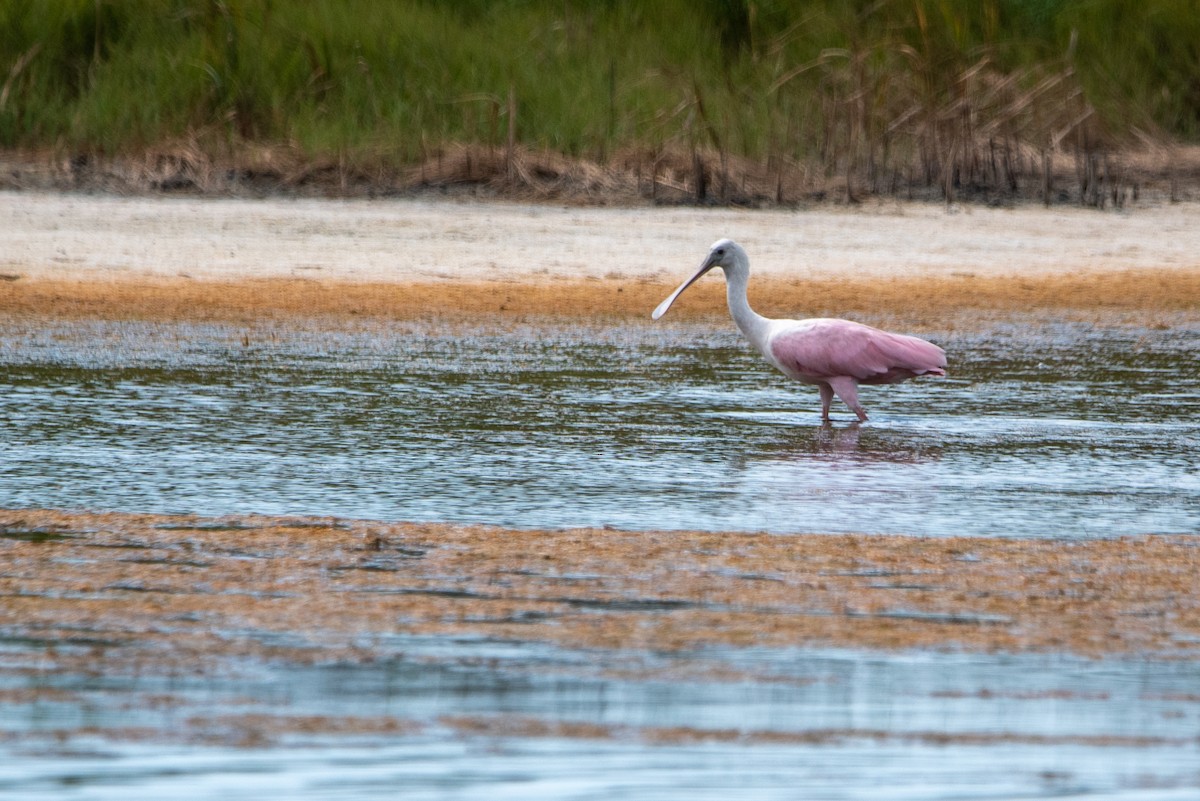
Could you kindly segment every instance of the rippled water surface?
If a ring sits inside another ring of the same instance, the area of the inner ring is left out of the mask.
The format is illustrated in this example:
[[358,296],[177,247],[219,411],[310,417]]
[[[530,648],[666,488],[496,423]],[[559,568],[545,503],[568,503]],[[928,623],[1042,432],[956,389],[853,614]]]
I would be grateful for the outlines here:
[[[863,390],[872,421],[859,427],[840,406],[834,425],[819,425],[817,392],[788,382],[761,363],[725,324],[519,325],[504,329],[402,324],[321,327],[81,323],[0,329],[0,506],[222,514],[273,513],[489,523],[522,527],[681,528],[1075,538],[1200,530],[1200,386],[1195,327],[1146,328],[1032,321],[957,332],[923,332],[950,352],[951,378]],[[1193,798],[1200,781],[1200,675],[1195,662],[924,652],[895,654],[737,649],[695,654],[569,651],[535,643],[402,637],[364,644],[373,656],[357,664],[229,664],[228,675],[63,675],[39,669],[45,649],[73,647],[0,633],[0,795],[7,799],[261,798],[348,799],[704,799]],[[392,717],[420,725],[391,735],[290,734],[279,744],[227,731],[220,720],[257,715]],[[589,738],[474,732],[452,722],[464,718],[594,726],[608,734]],[[203,730],[212,716],[213,742],[171,742],[171,732]]]
[[[1194,663],[951,654],[877,654],[845,651],[755,650],[614,656],[483,640],[399,638],[394,643],[374,643],[379,659],[370,665],[298,667],[245,666],[243,675],[107,678],[46,675],[33,683],[68,695],[9,704],[0,731],[17,737],[0,745],[0,793],[7,799],[301,798],[306,799],[456,798],[639,799],[979,799],[1049,797],[1159,800],[1192,798],[1200,781],[1198,666]],[[341,737],[292,735],[270,748],[256,742],[253,721],[237,745],[237,722],[257,715],[392,717],[421,724],[415,732]],[[600,727],[618,736],[589,738],[507,736],[503,727],[513,719]],[[747,672],[743,681],[614,679],[613,672],[652,676],[686,662],[692,668],[710,662]],[[172,744],[169,733],[183,722],[210,732],[213,743]],[[453,727],[464,715],[473,721],[500,721],[499,730],[475,734]],[[105,728],[152,734],[106,740]],[[63,728],[84,727],[64,744],[52,736]],[[633,734],[647,727],[662,738],[648,743]],[[31,685],[0,678],[0,691]]]
[[872,420],[858,427],[845,407],[836,406],[834,425],[821,426],[815,389],[790,383],[762,363],[726,324],[518,325],[503,330],[406,324],[297,330],[289,327],[75,322],[6,332],[0,350],[0,506],[203,513],[297,513],[390,519],[467,521],[526,527],[612,526],[631,529],[680,528],[1068,538],[1200,530],[1200,371],[1195,354],[1200,332],[1189,326],[1150,329],[1043,321],[999,324],[973,333],[920,332],[947,347],[951,377],[862,390]]

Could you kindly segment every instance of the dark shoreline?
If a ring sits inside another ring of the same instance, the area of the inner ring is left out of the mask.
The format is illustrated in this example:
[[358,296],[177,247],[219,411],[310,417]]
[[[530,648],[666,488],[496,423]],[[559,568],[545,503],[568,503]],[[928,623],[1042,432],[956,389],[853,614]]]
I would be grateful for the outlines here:
[[692,156],[631,153],[602,164],[549,152],[466,146],[451,148],[420,165],[304,159],[286,148],[266,148],[227,157],[213,157],[194,147],[153,148],[139,155],[106,156],[83,154],[0,152],[0,191],[30,191],[147,196],[274,198],[444,198],[625,207],[682,206],[750,208],[797,208],[826,205],[843,206],[875,201],[964,204],[997,207],[1041,206],[1123,209],[1160,203],[1200,201],[1200,146],[1181,146],[1080,155],[1061,151],[1045,158],[1045,168],[1000,180],[986,171],[947,187],[898,173],[869,183],[795,166],[785,173],[765,164],[698,153]]

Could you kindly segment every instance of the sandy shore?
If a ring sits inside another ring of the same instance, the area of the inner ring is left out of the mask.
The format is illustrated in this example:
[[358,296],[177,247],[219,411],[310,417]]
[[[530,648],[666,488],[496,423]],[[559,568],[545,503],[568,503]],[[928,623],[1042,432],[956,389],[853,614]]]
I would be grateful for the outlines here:
[[[1152,326],[1160,315],[1191,314],[1200,304],[1200,209],[1183,203],[1120,214],[1070,209],[959,209],[913,204],[794,212],[685,209],[584,209],[510,204],[415,201],[204,200],[12,193],[0,193],[0,212],[8,222],[0,237],[0,313],[75,317],[251,320],[315,315],[384,318],[539,314],[642,318],[691,270],[717,236],[733,235],[750,248],[755,272],[751,298],[770,316],[860,315],[869,318],[902,318],[928,325],[961,324],[978,311],[1073,310],[1074,316],[1131,312]],[[723,285],[716,276],[701,283],[672,312],[672,317],[723,313]]]
[[419,282],[437,280],[643,279],[671,283],[684,277],[715,239],[729,235],[748,247],[756,275],[792,278],[836,278],[1067,273],[1085,271],[1200,269],[1200,205],[1178,203],[1114,214],[1080,209],[945,207],[934,204],[876,204],[853,209],[824,208],[797,212],[718,209],[572,208],[510,204],[403,200],[367,201],[166,199],[0,192],[0,272],[29,278],[64,279],[146,276],[233,279],[294,277],[365,282]]

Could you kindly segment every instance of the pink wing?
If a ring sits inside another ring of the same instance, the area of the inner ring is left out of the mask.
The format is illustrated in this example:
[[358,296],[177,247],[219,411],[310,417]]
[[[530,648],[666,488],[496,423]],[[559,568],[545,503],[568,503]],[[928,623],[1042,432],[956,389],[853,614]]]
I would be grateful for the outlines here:
[[871,384],[891,383],[926,374],[945,376],[946,358],[942,349],[919,338],[891,333],[850,321],[837,319],[822,319],[803,322],[774,336],[770,342],[771,353],[789,375],[807,381],[819,381],[840,376],[853,378],[860,383]]

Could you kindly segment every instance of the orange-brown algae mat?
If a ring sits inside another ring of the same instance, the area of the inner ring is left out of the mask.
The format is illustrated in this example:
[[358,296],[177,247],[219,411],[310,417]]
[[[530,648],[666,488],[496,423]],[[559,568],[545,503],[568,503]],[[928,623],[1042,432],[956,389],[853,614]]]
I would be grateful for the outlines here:
[[710,646],[821,647],[1066,652],[1087,656],[1119,654],[1193,658],[1200,652],[1200,596],[1194,590],[1200,567],[1200,537],[1158,536],[1082,541],[976,538],[620,531],[603,529],[533,530],[334,519],[243,516],[217,518],[0,509],[0,634],[61,645],[59,668],[87,670],[102,650],[105,670],[216,669],[230,657],[260,657],[302,663],[314,660],[370,660],[373,635],[479,635],[585,649],[674,650]]
[[[15,272],[0,276],[0,315],[12,319],[88,319],[240,322],[311,317],[342,319],[515,318],[544,315],[596,319],[645,318],[674,286],[641,279],[371,283],[272,278],[233,281],[131,276],[102,280],[27,278]],[[752,282],[751,299],[763,314],[780,317],[853,316],[899,318],[915,324],[942,325],[967,319],[1040,310],[1086,319],[1108,319],[1125,316],[1146,325],[1167,325],[1180,315],[1194,315],[1200,307],[1200,268],[1009,276],[967,275],[799,280],[765,277]],[[673,319],[724,313],[724,282],[712,277],[695,286],[671,312]]]

